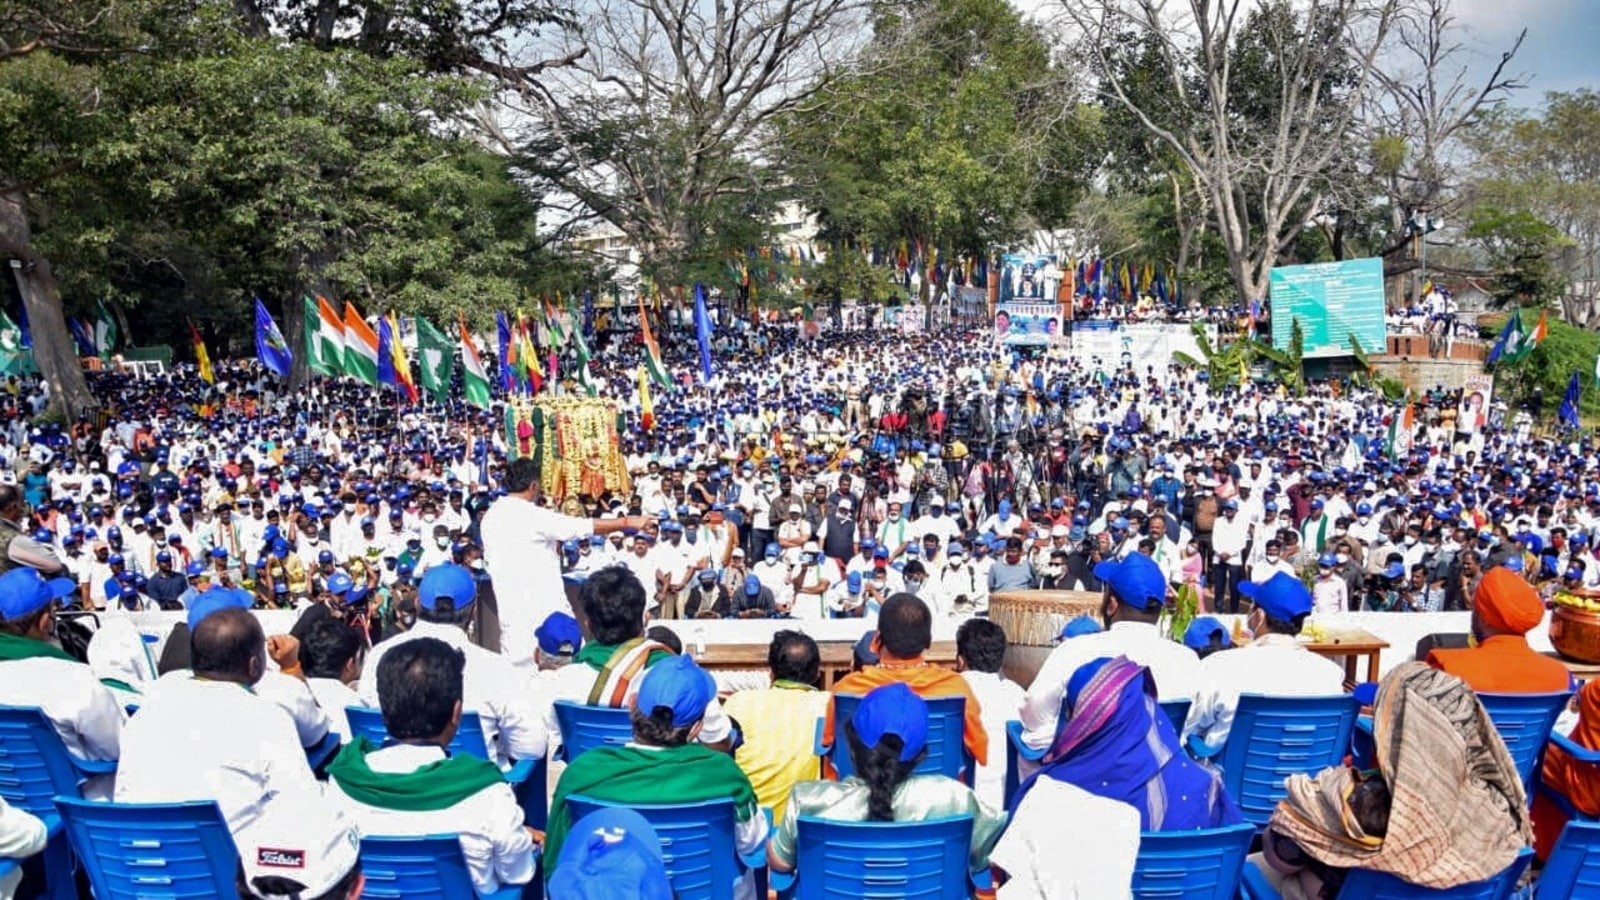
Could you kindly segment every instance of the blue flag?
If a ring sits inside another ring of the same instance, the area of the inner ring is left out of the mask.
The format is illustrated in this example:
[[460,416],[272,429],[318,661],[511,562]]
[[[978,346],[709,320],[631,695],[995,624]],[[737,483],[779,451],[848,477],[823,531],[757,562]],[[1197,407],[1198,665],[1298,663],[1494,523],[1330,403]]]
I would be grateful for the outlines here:
[[393,344],[397,338],[390,326],[388,316],[378,316],[378,346],[377,373],[378,383],[399,387],[401,383],[394,364]]
[[594,337],[595,305],[593,296],[591,291],[585,289],[584,293],[581,328],[582,334],[586,337]]
[[1571,377],[1559,410],[1559,419],[1562,424],[1572,428],[1580,427],[1579,412],[1579,405],[1581,394],[1580,374],[1575,372]]
[[20,346],[25,349],[31,349],[33,345],[31,337],[31,330],[26,303],[20,303],[18,322],[18,326],[20,334]]
[[73,319],[69,321],[69,328],[80,356],[96,356],[96,350],[91,330],[83,319]]
[[497,337],[498,341],[498,366],[500,386],[503,393],[510,394],[514,387],[515,377],[510,361],[511,333],[509,322],[504,312],[496,312]]
[[289,378],[293,363],[292,352],[285,341],[276,323],[260,299],[255,299],[255,340],[258,357],[263,366],[279,378]]
[[696,283],[694,290],[694,319],[700,359],[702,382],[710,382],[712,375],[711,337],[713,329],[706,303],[705,293],[702,284]]

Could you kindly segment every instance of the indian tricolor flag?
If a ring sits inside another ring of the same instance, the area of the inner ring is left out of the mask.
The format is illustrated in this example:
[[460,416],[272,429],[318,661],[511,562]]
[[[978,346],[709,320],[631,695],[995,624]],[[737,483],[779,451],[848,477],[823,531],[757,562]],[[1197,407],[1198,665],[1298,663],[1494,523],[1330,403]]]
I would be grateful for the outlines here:
[[345,333],[344,366],[345,373],[374,386],[378,385],[378,361],[379,343],[378,336],[359,314],[353,305],[346,301],[343,321]]
[[1410,453],[1415,430],[1414,405],[1408,399],[1405,407],[1395,413],[1392,419],[1388,437],[1389,455],[1392,462]]
[[664,387],[671,385],[670,377],[662,361],[660,351],[650,327],[648,315],[641,295],[638,301],[641,333],[645,351],[644,364],[650,378]]
[[653,430],[654,422],[654,413],[653,402],[650,394],[649,379],[644,366],[640,366],[638,372],[638,384],[640,416],[643,429],[647,431]]
[[466,402],[481,409],[488,409],[490,405],[489,380],[476,347],[471,338],[463,315],[458,312],[458,317],[463,365],[463,391]]
[[325,376],[336,377],[344,372],[344,327],[339,315],[326,299],[319,296],[315,299],[304,297],[303,326],[306,358],[312,371]]

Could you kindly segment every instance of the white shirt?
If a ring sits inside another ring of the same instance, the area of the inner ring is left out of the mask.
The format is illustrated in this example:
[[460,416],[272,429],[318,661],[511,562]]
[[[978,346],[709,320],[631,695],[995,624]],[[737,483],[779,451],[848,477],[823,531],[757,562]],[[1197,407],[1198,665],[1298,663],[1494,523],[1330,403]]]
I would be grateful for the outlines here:
[[[126,717],[122,707],[112,692],[100,682],[90,666],[65,659],[36,657],[0,663],[0,705],[39,708],[50,722],[70,753],[88,760],[114,760],[120,758],[122,732]],[[95,799],[106,799],[112,786],[102,781],[83,795]]]
[[515,496],[505,496],[496,501],[485,514],[480,525],[486,564],[493,583],[502,627],[502,651],[514,661],[531,665],[536,638],[533,632],[550,612],[567,611],[568,605],[561,576],[560,547],[568,539],[586,539],[593,534],[593,520],[567,516]]
[[[0,859],[23,859],[41,852],[46,846],[48,839],[48,831],[43,821],[27,812],[10,806],[0,798]],[[0,897],[9,900],[13,897],[20,883],[23,874],[20,867],[0,878]]]
[[159,680],[125,730],[114,799],[120,803],[161,803],[216,800],[230,831],[236,835],[255,822],[276,795],[315,796],[321,793],[287,712],[240,684],[184,678]]
[[362,706],[361,701],[355,691],[337,679],[323,678],[307,678],[306,686],[315,698],[318,704],[327,715],[329,722],[329,730],[339,736],[340,745],[350,742],[351,736],[346,709],[350,706]]
[[1017,715],[1023,704],[1025,693],[1020,686],[999,674],[968,670],[961,673],[979,704],[982,720],[989,739],[988,756],[989,764],[977,767],[974,790],[981,802],[997,810],[1004,807],[1004,787],[1006,767],[1006,722]]
[[[344,808],[365,836],[409,837],[456,833],[477,895],[486,896],[504,885],[528,884],[535,875],[531,838],[523,825],[524,815],[509,784],[503,783],[485,788],[444,809],[425,811],[396,810],[370,806],[348,797],[331,778],[327,793],[332,802]],[[379,749],[366,756],[367,765],[376,773],[409,773],[446,757],[439,746],[400,744]]]
[[1249,693],[1277,696],[1325,696],[1343,693],[1344,672],[1341,666],[1304,648],[1295,638],[1286,635],[1268,634],[1243,647],[1213,654],[1201,663],[1201,684],[1184,729],[1184,737],[1197,734],[1206,744],[1219,745],[1227,739],[1240,694]]
[[362,705],[375,709],[380,707],[377,685],[377,670],[383,655],[395,646],[423,637],[437,638],[464,653],[463,710],[478,713],[483,728],[490,760],[504,770],[514,761],[540,759],[547,750],[547,730],[539,715],[537,702],[527,691],[527,680],[506,658],[471,643],[459,627],[430,622],[419,619],[411,629],[375,645],[367,656],[357,690]]
[[1141,622],[1114,622],[1107,631],[1068,639],[1060,643],[1045,660],[1027,694],[1021,712],[1024,743],[1030,748],[1045,749],[1054,739],[1066,683],[1079,667],[1098,658],[1124,655],[1137,664],[1148,667],[1155,678],[1159,700],[1192,698],[1201,681],[1200,661],[1194,652],[1183,645],[1162,636],[1155,625]]
[[1131,897],[1131,883],[1140,842],[1140,814],[1131,804],[1096,796],[1073,784],[1041,777],[1012,814],[1008,826],[989,856],[992,864],[1004,870],[1010,878],[996,893],[997,900],[1120,900]]
[[[559,744],[560,730],[553,709],[555,701],[562,700],[586,705],[599,673],[586,663],[573,662],[553,671],[542,673],[536,684],[548,687],[548,693],[541,698],[544,720],[553,747]],[[706,707],[702,729],[698,738],[701,743],[713,744],[728,738],[732,730],[732,725],[718,698],[713,698]],[[630,682],[628,691],[622,701],[625,705],[635,696],[642,681],[642,676],[635,676]]]

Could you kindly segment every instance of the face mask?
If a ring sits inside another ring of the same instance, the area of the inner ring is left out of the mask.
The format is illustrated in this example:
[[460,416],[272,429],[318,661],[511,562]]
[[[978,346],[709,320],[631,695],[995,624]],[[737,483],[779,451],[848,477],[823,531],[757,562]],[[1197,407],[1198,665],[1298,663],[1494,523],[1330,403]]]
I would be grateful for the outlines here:
[[1364,525],[1368,523],[1371,517],[1368,516],[1358,516],[1358,522]]
[[437,538],[435,542],[437,547],[440,549],[445,549],[449,547],[450,543],[448,536],[441,538]]
[[1404,545],[1409,547],[1414,545],[1418,542],[1416,536],[1407,534],[1403,541]]
[[475,571],[480,572],[484,571],[486,567],[486,562],[481,558],[475,559],[470,563],[470,568]]
[[920,588],[923,583],[921,579],[905,579],[905,585],[907,592],[915,593]]
[[1277,562],[1279,558],[1279,554],[1275,553],[1270,553],[1265,557],[1269,563],[1273,563]]
[[1336,555],[1336,559],[1337,559],[1339,563],[1343,564],[1348,562],[1350,558],[1348,554],[1341,553]]

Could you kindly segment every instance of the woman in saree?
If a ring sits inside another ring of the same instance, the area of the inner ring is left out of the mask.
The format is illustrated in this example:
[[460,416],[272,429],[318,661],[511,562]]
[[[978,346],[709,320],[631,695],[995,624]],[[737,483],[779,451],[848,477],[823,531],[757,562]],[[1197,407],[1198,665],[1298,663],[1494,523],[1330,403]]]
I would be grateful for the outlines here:
[[1475,693],[1459,678],[1416,661],[1396,668],[1381,682],[1373,709],[1373,730],[1378,769],[1365,771],[1333,766],[1314,776],[1294,775],[1287,782],[1288,795],[1274,811],[1256,864],[1285,900],[1310,900],[1335,897],[1350,869],[1383,871],[1417,886],[1442,889],[1489,879],[1511,864],[1532,839],[1523,785],[1510,756]]
[[1242,822],[1242,814],[1224,788],[1217,773],[1194,762],[1185,754],[1167,715],[1158,706],[1154,680],[1147,669],[1121,656],[1099,658],[1080,667],[1067,681],[1055,739],[1041,761],[1041,768],[1018,788],[1017,806],[1042,778],[1074,785],[1093,795],[1127,803],[1139,811],[1140,831],[1175,831],[1214,828]]

